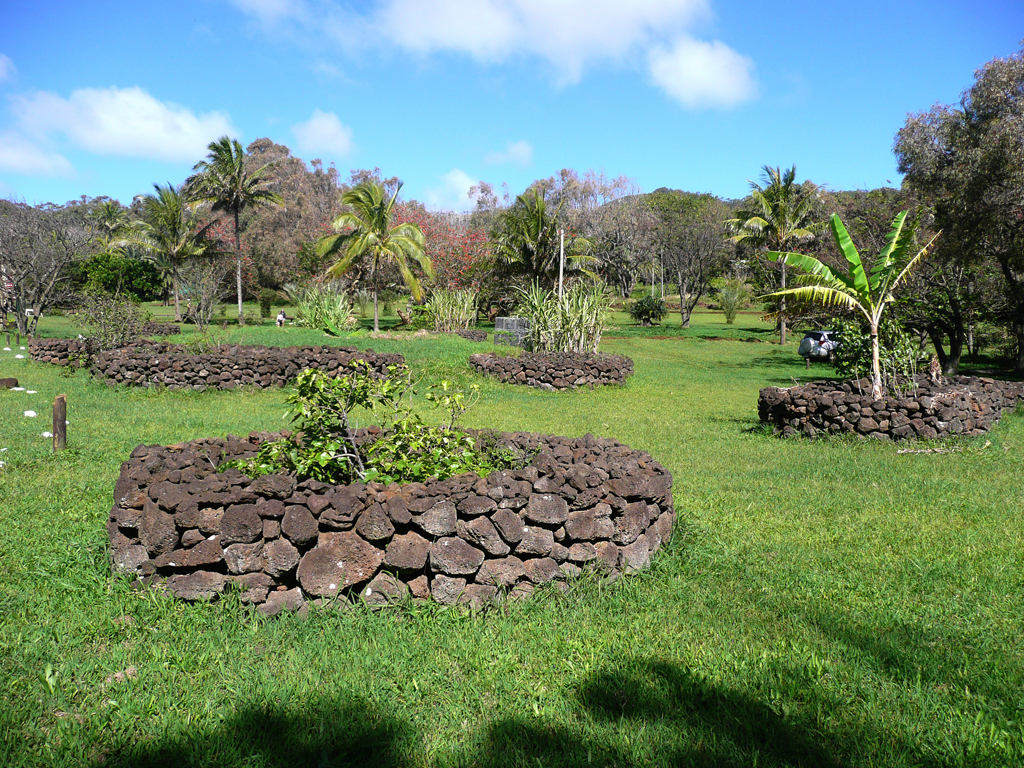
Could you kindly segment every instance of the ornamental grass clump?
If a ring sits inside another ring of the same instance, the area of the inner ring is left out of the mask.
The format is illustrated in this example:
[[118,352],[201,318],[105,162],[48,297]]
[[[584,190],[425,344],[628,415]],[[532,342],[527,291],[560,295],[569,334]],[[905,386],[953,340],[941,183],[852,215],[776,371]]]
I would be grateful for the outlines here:
[[566,289],[561,297],[534,284],[530,289],[522,291],[518,313],[530,320],[529,345],[531,350],[537,352],[596,353],[606,322],[610,301],[605,285],[599,282],[577,282]]
[[285,286],[285,291],[292,303],[296,306],[299,324],[305,326],[321,330],[338,337],[343,331],[353,313],[353,304],[339,281],[327,281],[322,283],[315,283],[305,287],[289,284]]
[[[223,464],[222,469],[233,467],[252,477],[279,472],[295,472],[300,479],[309,478],[334,485],[361,482],[401,483],[423,481],[432,477],[442,480],[468,471],[485,476],[497,470],[524,466],[521,459],[486,441],[481,441],[456,426],[457,421],[478,398],[478,387],[472,386],[468,395],[455,389],[448,380],[430,388],[423,398],[443,414],[439,425],[429,425],[407,405],[416,393],[408,368],[389,367],[387,376],[376,375],[365,361],[357,360],[347,375],[335,378],[315,368],[302,371],[295,380],[295,391],[286,398],[291,407],[287,414],[299,430],[278,440],[264,442],[254,458]],[[351,414],[358,409],[368,414],[380,427],[372,430],[359,430]]]
[[470,329],[476,315],[476,293],[471,290],[457,290],[439,289],[434,292],[427,303],[427,308],[433,323],[434,330],[438,332],[451,332]]

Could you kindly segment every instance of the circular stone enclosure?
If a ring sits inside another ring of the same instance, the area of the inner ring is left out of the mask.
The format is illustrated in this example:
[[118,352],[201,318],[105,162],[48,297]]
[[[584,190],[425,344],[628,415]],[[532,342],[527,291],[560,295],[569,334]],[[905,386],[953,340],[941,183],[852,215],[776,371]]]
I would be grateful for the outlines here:
[[484,433],[523,460],[521,469],[494,472],[486,478],[467,473],[442,481],[387,486],[375,483],[334,486],[288,474],[272,474],[253,479],[234,469],[216,470],[225,461],[253,456],[261,442],[280,435],[255,432],[246,438],[204,439],[171,446],[138,446],[121,468],[108,521],[113,570],[135,574],[145,584],[160,584],[183,600],[209,599],[235,584],[244,603],[258,604],[265,614],[300,608],[309,600],[360,600],[378,606],[403,597],[477,606],[502,595],[527,596],[540,584],[567,581],[589,566],[613,575],[642,569],[671,533],[674,521],[671,475],[647,454],[617,442],[588,435],[575,439],[530,433]]
[[88,358],[93,376],[109,385],[144,386],[164,386],[170,389],[233,389],[239,386],[282,387],[303,369],[314,368],[332,373],[349,368],[358,360],[365,360],[375,374],[385,375],[389,366],[405,366],[404,356],[397,354],[377,354],[372,349],[361,351],[353,347],[309,346],[283,348],[262,346],[226,345],[202,354],[191,353],[185,346],[158,342],[142,342],[118,349],[97,353],[89,340],[47,339],[30,342],[30,353],[33,360],[59,365],[79,365]]
[[958,376],[936,383],[926,376],[917,378],[904,396],[887,396],[875,401],[870,395],[870,381],[840,383],[823,381],[783,389],[772,387],[761,389],[758,401],[759,418],[781,436],[832,434],[852,434],[883,440],[914,438],[933,439],[959,435],[976,436],[988,432],[1006,411],[1013,411],[1024,397],[1024,383],[973,377]]
[[504,356],[493,353],[480,353],[472,355],[469,359],[470,364],[479,372],[496,377],[502,382],[526,385],[548,390],[562,390],[611,384],[622,385],[633,372],[633,362],[630,358],[613,354],[539,353],[525,352],[517,356]]

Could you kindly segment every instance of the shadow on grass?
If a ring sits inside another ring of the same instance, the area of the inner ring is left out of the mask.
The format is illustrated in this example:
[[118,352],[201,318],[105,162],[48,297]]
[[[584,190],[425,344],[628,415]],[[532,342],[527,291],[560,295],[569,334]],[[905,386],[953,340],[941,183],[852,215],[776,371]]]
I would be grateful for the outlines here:
[[397,768],[407,764],[400,755],[404,747],[417,748],[412,729],[405,723],[361,701],[339,699],[304,702],[300,711],[290,708],[286,710],[268,704],[263,707],[246,707],[227,718],[216,731],[170,737],[158,742],[140,742],[109,751],[92,764],[97,767],[168,768],[223,766],[376,766],[382,768]]
[[813,712],[834,710],[838,704],[829,700],[797,670],[773,669],[785,691],[771,707],[759,697],[714,685],[685,670],[659,660],[639,660],[628,667],[596,673],[578,689],[578,717],[567,725],[535,717],[510,717],[492,721],[478,737],[444,758],[429,760],[422,754],[422,739],[408,723],[363,701],[341,699],[306,702],[299,711],[271,706],[242,708],[214,731],[168,737],[155,743],[140,742],[109,750],[92,765],[150,768],[189,766],[371,766],[390,768],[427,764],[486,768],[614,766],[624,768],[653,765],[734,768],[746,765],[827,767],[853,764],[868,755],[888,754],[893,763],[935,768],[943,765],[915,752],[907,743],[892,744],[892,733],[882,737],[865,726],[857,732],[827,733],[815,724]]

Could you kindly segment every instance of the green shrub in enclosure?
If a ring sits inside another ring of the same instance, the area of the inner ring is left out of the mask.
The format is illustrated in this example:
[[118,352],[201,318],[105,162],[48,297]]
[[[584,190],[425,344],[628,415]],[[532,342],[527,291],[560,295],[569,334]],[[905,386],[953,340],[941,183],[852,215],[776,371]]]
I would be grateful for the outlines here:
[[[904,330],[895,322],[882,321],[879,328],[879,363],[883,387],[892,392],[899,389],[901,385],[911,381],[918,372],[920,365],[928,360],[928,354],[923,351],[917,338]],[[847,318],[833,323],[840,345],[833,353],[832,364],[837,373],[846,378],[855,379],[872,376],[872,339],[866,322]]]
[[634,321],[643,326],[651,326],[653,323],[661,321],[668,314],[663,298],[649,294],[634,302],[629,307],[629,314]]
[[[228,464],[253,477],[280,471],[295,471],[298,476],[336,484],[371,480],[384,483],[421,481],[433,476],[441,480],[469,471],[485,476],[494,470],[512,467],[516,459],[456,427],[457,420],[478,397],[475,385],[469,398],[446,381],[426,392],[425,399],[446,414],[438,426],[427,425],[406,403],[415,394],[409,371],[390,367],[388,377],[375,376],[365,361],[357,361],[353,373],[336,379],[317,369],[305,369],[295,380],[295,392],[287,397],[292,423],[296,423],[300,432],[262,445],[253,459]],[[368,411],[382,428],[376,439],[369,441],[357,434],[350,415],[357,408]]]
[[322,283],[315,283],[305,287],[287,283],[284,289],[289,298],[296,308],[300,325],[324,331],[337,336],[341,335],[353,312],[353,306],[347,294],[339,281],[327,281]]
[[96,341],[102,350],[116,349],[127,345],[135,341],[140,337],[145,320],[143,313],[138,304],[128,298],[120,297],[91,296],[86,299],[84,310],[88,320],[88,330],[90,337]]
[[718,278],[712,281],[711,286],[716,289],[715,299],[719,308],[725,316],[727,324],[734,324],[738,312],[751,306],[753,291],[750,285],[740,278],[731,277],[729,278]]
[[596,353],[606,322],[611,300],[603,283],[576,282],[566,289],[560,299],[554,292],[543,290],[536,284],[521,293],[518,313],[530,320],[529,346],[535,352],[550,352]]
[[440,332],[451,332],[468,329],[475,319],[476,311],[476,293],[471,290],[457,290],[439,289],[434,292],[427,303],[427,307],[432,319],[434,330]]

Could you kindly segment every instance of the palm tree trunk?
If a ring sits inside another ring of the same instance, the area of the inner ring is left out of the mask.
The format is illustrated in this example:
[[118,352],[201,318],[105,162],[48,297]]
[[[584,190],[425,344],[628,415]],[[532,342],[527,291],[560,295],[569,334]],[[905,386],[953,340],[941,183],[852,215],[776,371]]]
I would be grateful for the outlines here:
[[[784,296],[780,300],[779,321],[780,319],[780,345],[786,345],[786,340],[787,328],[785,311],[786,309],[786,300]],[[785,260],[781,264],[781,286],[780,290],[786,290],[786,285],[787,272]]]
[[175,322],[180,323],[182,319],[180,307],[179,286],[177,264],[174,264],[172,268],[172,276],[175,313]]
[[379,332],[378,296],[377,281],[376,277],[377,269],[376,259],[373,259],[371,266],[371,283],[373,292],[374,312],[374,332]]
[[236,246],[236,282],[237,294],[238,324],[243,327],[245,323],[243,310],[242,281],[242,258],[240,246],[239,225],[239,212],[237,208],[234,211],[234,222]]

